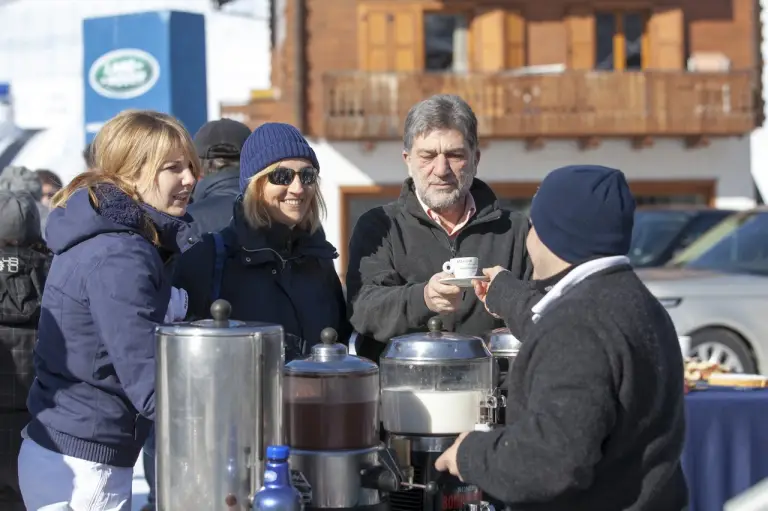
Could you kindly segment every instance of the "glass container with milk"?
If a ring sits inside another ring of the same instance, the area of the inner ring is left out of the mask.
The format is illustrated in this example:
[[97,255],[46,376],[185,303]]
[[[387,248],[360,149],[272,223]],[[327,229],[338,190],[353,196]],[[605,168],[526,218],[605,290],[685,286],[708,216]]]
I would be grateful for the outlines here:
[[483,340],[478,337],[464,336],[442,331],[442,321],[436,317],[429,320],[429,333],[411,334],[393,338],[389,343],[380,360],[381,402],[381,415],[384,428],[387,432],[409,435],[451,435],[474,430],[478,424],[486,424],[492,421],[493,414],[488,411],[495,406],[494,371],[494,360]]

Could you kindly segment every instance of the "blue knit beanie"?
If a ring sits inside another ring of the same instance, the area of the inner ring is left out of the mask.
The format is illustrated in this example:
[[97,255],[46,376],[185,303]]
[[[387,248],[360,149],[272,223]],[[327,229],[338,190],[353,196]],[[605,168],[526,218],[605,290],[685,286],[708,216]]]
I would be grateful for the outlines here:
[[539,238],[546,247],[563,260],[572,264],[578,264],[594,257],[624,255],[629,251],[634,221],[635,201],[623,173],[616,169],[593,165],[575,165],[556,169],[545,177],[533,199],[530,211],[530,218]]
[[252,132],[243,145],[240,156],[240,192],[244,193],[251,178],[271,165],[282,160],[291,159],[308,159],[318,171],[319,164],[315,153],[298,129],[291,125],[283,123],[265,123]]

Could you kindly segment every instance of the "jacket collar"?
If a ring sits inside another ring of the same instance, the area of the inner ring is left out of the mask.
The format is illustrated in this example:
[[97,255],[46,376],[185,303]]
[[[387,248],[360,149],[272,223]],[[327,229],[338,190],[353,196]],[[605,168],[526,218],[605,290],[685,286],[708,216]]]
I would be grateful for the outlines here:
[[234,207],[233,217],[230,227],[236,236],[238,244],[242,250],[250,254],[251,261],[255,263],[278,258],[284,261],[304,257],[311,257],[331,260],[337,258],[338,254],[335,248],[326,238],[322,227],[313,233],[297,228],[292,229],[286,225],[274,222],[270,227],[254,229],[245,220],[243,205],[243,197],[239,196],[235,202]]
[[[467,226],[477,223],[482,223],[488,221],[495,220],[501,217],[501,210],[498,205],[497,198],[492,189],[484,182],[476,178],[474,178],[469,191],[471,193],[475,203],[476,213],[469,221]],[[413,178],[409,177],[404,181],[398,201],[402,209],[412,216],[423,222],[436,225],[434,221],[429,218],[421,204],[416,194],[414,186]]]
[[144,234],[143,223],[146,219],[150,220],[158,233],[161,248],[174,253],[183,251],[188,245],[188,234],[189,224],[192,220],[188,213],[181,217],[175,217],[162,212],[144,203],[138,203],[118,188],[112,185],[101,185],[95,190],[99,201],[98,214],[120,225],[128,227],[140,234]]

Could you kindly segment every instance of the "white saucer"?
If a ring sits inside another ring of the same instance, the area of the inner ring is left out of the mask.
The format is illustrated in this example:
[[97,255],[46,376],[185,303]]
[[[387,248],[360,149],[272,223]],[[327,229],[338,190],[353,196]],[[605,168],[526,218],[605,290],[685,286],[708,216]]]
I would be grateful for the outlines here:
[[473,276],[475,277],[455,278],[448,278],[442,279],[438,282],[448,285],[453,285],[459,287],[473,287],[473,281],[477,280],[478,281],[489,282],[490,278],[486,276]]

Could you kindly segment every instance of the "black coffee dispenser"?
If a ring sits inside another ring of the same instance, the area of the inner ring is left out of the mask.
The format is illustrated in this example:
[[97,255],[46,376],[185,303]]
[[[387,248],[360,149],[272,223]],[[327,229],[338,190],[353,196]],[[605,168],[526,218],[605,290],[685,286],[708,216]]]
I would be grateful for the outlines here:
[[330,327],[321,332],[322,343],[314,346],[310,357],[286,364],[284,375],[284,402],[286,441],[291,448],[290,461],[294,486],[303,494],[306,511],[326,509],[384,511],[389,510],[387,492],[399,488],[401,481],[394,466],[387,460],[391,458],[380,439],[379,422],[379,370],[375,363],[365,358],[349,355],[346,346],[337,342],[337,333]]

